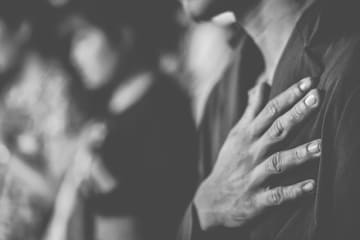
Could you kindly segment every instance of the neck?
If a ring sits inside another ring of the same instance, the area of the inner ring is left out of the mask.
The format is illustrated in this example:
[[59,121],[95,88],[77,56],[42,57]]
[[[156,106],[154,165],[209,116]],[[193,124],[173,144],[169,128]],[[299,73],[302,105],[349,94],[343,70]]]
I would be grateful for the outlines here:
[[239,23],[253,39],[258,46],[264,57],[265,65],[264,79],[270,84],[272,83],[276,68],[278,63],[295,26],[299,18],[306,9],[314,0],[259,0],[259,3],[250,10],[248,12],[245,16],[238,18]]

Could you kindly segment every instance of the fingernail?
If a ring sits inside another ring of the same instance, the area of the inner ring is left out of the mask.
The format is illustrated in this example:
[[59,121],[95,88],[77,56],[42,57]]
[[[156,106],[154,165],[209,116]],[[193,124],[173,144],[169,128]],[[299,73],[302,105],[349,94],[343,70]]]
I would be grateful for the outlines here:
[[314,190],[315,185],[313,181],[309,182],[304,185],[303,185],[302,189],[307,192],[310,192]]
[[310,143],[307,148],[308,152],[313,153],[317,153],[321,151],[321,147],[320,142],[312,142],[314,143]]
[[317,102],[317,97],[314,95],[312,94],[308,96],[305,100],[305,104],[310,107],[315,105]]
[[302,91],[304,91],[308,90],[311,86],[312,83],[311,78],[307,78],[303,80],[300,84],[300,86],[299,86]]

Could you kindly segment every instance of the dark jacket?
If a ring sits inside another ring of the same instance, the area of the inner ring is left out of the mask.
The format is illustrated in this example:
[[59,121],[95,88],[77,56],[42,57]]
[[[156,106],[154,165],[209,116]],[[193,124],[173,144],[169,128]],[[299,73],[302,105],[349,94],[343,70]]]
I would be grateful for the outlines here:
[[[323,1],[319,0],[304,14],[297,24],[278,66],[271,91],[270,99],[277,95],[304,77],[310,76],[316,79],[316,86],[322,93],[321,108],[303,122],[282,142],[275,147],[274,151],[289,149],[319,138],[323,140],[321,161],[310,163],[284,175],[272,179],[271,186],[288,185],[307,179],[316,179],[317,189],[315,195],[272,209],[246,228],[238,229],[217,229],[207,233],[202,233],[197,222],[197,217],[193,207],[189,207],[180,230],[179,239],[239,239],[263,240],[354,239],[360,239],[360,143],[359,139],[360,133],[360,27],[358,13],[355,1]],[[219,151],[233,125],[240,119],[246,104],[246,91],[253,85],[256,78],[261,71],[263,62],[254,44],[245,37],[238,47],[238,58],[220,83],[215,88],[209,100],[200,133],[201,139],[200,178],[204,179],[210,172],[215,162]]]
[[95,196],[91,203],[96,214],[107,217],[135,216],[142,223],[140,235],[148,239],[174,239],[176,235],[176,229],[181,219],[182,214],[193,193],[195,178],[196,132],[189,102],[185,95],[173,81],[173,79],[158,73],[155,83],[148,91],[143,98],[122,114],[109,119],[109,129],[108,134],[101,149],[101,154],[106,168],[117,181],[117,187],[110,193]]

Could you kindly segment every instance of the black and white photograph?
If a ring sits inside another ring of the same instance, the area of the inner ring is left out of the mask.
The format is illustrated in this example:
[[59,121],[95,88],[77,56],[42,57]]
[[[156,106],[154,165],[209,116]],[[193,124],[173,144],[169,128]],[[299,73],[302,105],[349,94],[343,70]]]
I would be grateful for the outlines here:
[[0,0],[0,240],[360,240],[360,2],[356,0]]

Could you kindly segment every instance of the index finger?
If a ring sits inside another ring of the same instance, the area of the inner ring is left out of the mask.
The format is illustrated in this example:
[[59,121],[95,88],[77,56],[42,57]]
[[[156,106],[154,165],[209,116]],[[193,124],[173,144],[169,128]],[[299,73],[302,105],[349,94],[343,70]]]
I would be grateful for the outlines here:
[[305,78],[300,81],[292,86],[269,102],[265,107],[258,115],[255,119],[253,123],[254,132],[257,134],[262,134],[273,122],[276,118],[291,107],[307,93],[310,89],[312,85],[312,78]]

